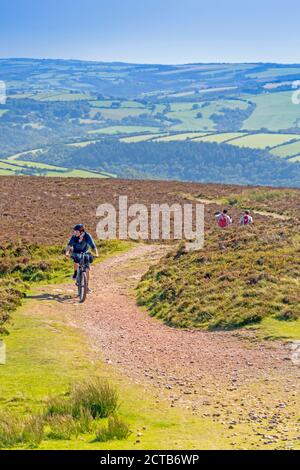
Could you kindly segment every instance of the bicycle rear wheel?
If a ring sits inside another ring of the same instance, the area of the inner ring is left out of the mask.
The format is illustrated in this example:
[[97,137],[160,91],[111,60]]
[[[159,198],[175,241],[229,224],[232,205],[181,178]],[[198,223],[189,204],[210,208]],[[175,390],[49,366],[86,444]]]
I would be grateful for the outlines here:
[[80,303],[82,303],[86,300],[87,294],[88,285],[87,284],[87,276],[86,272],[82,272],[79,280],[78,287],[78,292],[80,300]]

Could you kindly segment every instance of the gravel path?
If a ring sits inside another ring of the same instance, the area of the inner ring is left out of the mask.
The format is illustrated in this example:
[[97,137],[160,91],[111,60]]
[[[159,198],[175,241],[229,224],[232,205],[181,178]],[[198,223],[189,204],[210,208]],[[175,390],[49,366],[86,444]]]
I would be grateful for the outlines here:
[[[299,368],[292,364],[290,348],[279,341],[261,341],[253,331],[240,330],[233,332],[209,332],[197,330],[180,330],[168,327],[136,305],[133,291],[141,276],[165,251],[166,247],[140,244],[130,251],[113,257],[93,267],[91,285],[93,292],[83,305],[76,305],[74,298],[64,301],[70,322],[86,332],[94,348],[99,351],[106,361],[135,382],[152,384],[157,392],[157,399],[169,399],[171,406],[182,406],[190,408],[194,413],[209,416],[223,424],[234,432],[240,426],[251,426],[253,434],[259,435],[263,445],[276,447],[278,442],[286,442],[286,447],[292,448],[300,433],[297,429],[297,408],[299,404],[298,386],[299,382]],[[248,434],[245,438],[245,445],[252,445]]]

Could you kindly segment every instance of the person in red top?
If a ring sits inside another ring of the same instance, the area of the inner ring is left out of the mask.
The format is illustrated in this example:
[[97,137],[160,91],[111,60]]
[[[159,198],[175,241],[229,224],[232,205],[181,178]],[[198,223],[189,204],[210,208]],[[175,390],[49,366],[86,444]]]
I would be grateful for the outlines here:
[[222,213],[219,213],[215,214],[218,226],[221,228],[225,228],[232,224],[232,219],[228,214],[228,213],[227,209],[224,209]]
[[242,215],[240,219],[240,225],[244,226],[253,224],[253,218],[248,210],[246,210]]

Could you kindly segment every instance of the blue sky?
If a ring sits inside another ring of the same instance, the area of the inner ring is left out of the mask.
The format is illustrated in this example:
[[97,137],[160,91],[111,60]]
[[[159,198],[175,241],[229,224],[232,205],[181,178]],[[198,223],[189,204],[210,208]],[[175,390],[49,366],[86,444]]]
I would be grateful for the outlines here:
[[145,63],[233,62],[271,62],[300,63],[300,0],[249,0],[245,2],[241,0],[50,0],[0,0],[0,57],[21,57],[72,58],[109,61],[123,61]]

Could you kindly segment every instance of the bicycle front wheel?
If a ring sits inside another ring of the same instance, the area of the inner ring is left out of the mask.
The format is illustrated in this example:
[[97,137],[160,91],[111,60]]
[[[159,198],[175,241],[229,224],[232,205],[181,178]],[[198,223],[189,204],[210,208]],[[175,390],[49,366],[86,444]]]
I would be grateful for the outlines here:
[[87,276],[86,272],[82,272],[80,278],[78,288],[79,293],[80,303],[82,303],[86,300],[87,294],[88,285],[87,284]]

